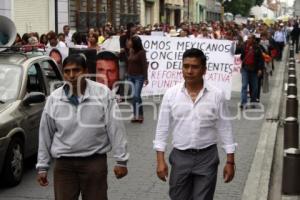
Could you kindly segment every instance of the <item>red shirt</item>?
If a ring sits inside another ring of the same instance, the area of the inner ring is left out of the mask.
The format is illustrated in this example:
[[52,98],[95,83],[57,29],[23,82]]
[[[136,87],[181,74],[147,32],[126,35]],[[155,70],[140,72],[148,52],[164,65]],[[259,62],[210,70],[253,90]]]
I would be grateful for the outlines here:
[[245,49],[245,57],[244,64],[249,65],[254,65],[254,56],[255,58],[253,46],[247,43]]

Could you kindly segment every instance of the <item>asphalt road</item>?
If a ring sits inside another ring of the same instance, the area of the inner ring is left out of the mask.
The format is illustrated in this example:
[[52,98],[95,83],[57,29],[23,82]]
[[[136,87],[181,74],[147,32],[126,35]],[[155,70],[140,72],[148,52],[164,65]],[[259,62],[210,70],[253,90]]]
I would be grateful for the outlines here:
[[[129,165],[129,172],[128,176],[120,180],[115,179],[112,171],[114,163],[113,158],[109,154],[109,173],[108,177],[109,187],[109,200],[164,200],[168,199],[168,184],[160,181],[156,176],[156,166],[155,153],[152,148],[152,143],[154,136],[157,120],[155,119],[157,114],[156,110],[159,106],[159,101],[150,99],[146,102],[157,102],[153,104],[145,106],[145,120],[143,124],[132,124],[128,121],[125,122],[128,134],[129,147],[129,151],[131,155]],[[257,117],[264,113],[253,113],[253,110],[247,110],[242,112],[238,109],[238,105],[240,97],[238,93],[234,93],[229,103],[229,107],[232,115],[237,117],[232,121],[235,138],[238,145],[238,149],[236,153],[236,176],[232,183],[225,184],[222,177],[225,155],[220,147],[219,149],[221,162],[219,168],[219,174],[215,198],[217,200],[240,200],[255,151],[259,134],[263,121],[262,119],[258,120],[250,120],[245,118],[245,116],[252,117]],[[36,199],[40,200],[53,199],[53,190],[52,171],[49,172],[50,186],[43,188],[38,185],[36,181],[36,173],[33,167],[29,165],[26,170],[21,184],[13,188],[0,188],[0,200],[21,200]],[[267,107],[269,94],[263,94],[261,100],[265,107]],[[172,146],[169,145],[169,152]],[[272,82],[269,84],[272,86]]]

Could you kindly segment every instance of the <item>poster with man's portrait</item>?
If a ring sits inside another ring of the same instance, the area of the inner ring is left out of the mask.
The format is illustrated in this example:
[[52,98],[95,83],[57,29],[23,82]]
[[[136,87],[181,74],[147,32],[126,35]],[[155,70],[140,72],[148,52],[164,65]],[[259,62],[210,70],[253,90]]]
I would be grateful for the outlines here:
[[96,63],[96,71],[95,69],[96,75],[96,81],[103,84],[107,85],[111,90],[116,89],[115,87],[117,87],[117,83],[119,80],[119,60],[118,55],[113,52],[109,51],[102,51],[97,54]]

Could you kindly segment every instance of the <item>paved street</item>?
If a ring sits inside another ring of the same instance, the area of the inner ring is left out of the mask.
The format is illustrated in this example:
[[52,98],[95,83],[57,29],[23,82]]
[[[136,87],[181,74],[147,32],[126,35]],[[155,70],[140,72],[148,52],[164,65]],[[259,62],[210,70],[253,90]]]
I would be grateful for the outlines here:
[[[116,180],[112,173],[112,169],[114,161],[109,155],[109,166],[110,170],[109,177],[109,199],[114,200],[164,200],[168,199],[168,184],[162,182],[157,178],[155,173],[156,167],[155,153],[152,149],[152,145],[156,124],[155,116],[153,107],[145,106],[145,120],[144,124],[131,124],[128,120],[126,123],[128,133],[129,149],[131,156],[129,164],[129,175],[125,178],[121,180]],[[259,134],[263,120],[246,120],[238,109],[239,93],[233,93],[232,99],[229,104],[232,116],[242,116],[233,121],[233,129],[236,140],[239,145],[236,156],[237,169],[235,178],[233,182],[229,184],[223,183],[222,176],[224,157],[223,151],[219,148],[221,164],[219,168],[219,175],[215,199],[218,200],[240,200],[243,190],[255,151]],[[12,188],[0,188],[0,200],[53,199],[53,186],[52,175],[50,171],[50,185],[46,188],[42,188],[38,186],[35,180],[35,170],[31,167],[25,173],[23,181],[19,186]],[[267,107],[269,94],[262,94],[262,103]],[[255,117],[263,113],[250,113],[251,111],[243,111],[250,117]],[[151,99],[146,102],[153,102]],[[272,82],[269,84],[272,86]],[[124,105],[122,108],[126,108]]]

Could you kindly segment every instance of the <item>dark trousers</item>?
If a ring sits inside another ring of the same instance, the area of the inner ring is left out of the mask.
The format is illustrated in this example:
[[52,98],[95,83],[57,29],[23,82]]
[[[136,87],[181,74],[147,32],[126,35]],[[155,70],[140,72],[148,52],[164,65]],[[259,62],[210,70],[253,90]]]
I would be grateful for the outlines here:
[[54,184],[55,200],[78,200],[80,194],[81,192],[82,200],[107,200],[107,160],[106,155],[95,155],[90,157],[80,158],[60,158],[55,160],[54,173]]
[[251,102],[257,102],[258,92],[258,79],[257,72],[255,71],[250,71],[244,67],[242,67],[241,70],[242,80],[241,99],[241,105],[244,106],[247,102],[248,96],[247,98],[248,86],[248,84],[251,90],[250,91]]
[[129,75],[128,78],[128,82],[129,80],[132,84],[133,88],[132,87],[133,97],[133,103],[132,101],[133,107],[133,113],[135,118],[139,117],[143,117],[143,110],[141,94],[144,83],[144,76],[142,75],[135,76]]
[[277,59],[280,60],[282,59],[282,55],[284,47],[284,42],[276,42],[276,45],[279,52]]
[[295,38],[293,38],[292,41],[293,46],[296,47],[296,53],[298,53],[299,49],[298,50],[299,41],[299,37]]
[[263,76],[259,77],[258,78],[258,86],[257,90],[258,88],[257,95],[257,100],[260,100],[261,90],[263,80]]
[[171,200],[213,200],[216,185],[219,160],[218,151],[216,145],[212,145],[209,149],[198,152],[189,152],[173,149],[170,155],[169,160],[171,166],[170,183],[169,181],[170,188],[169,193]]

